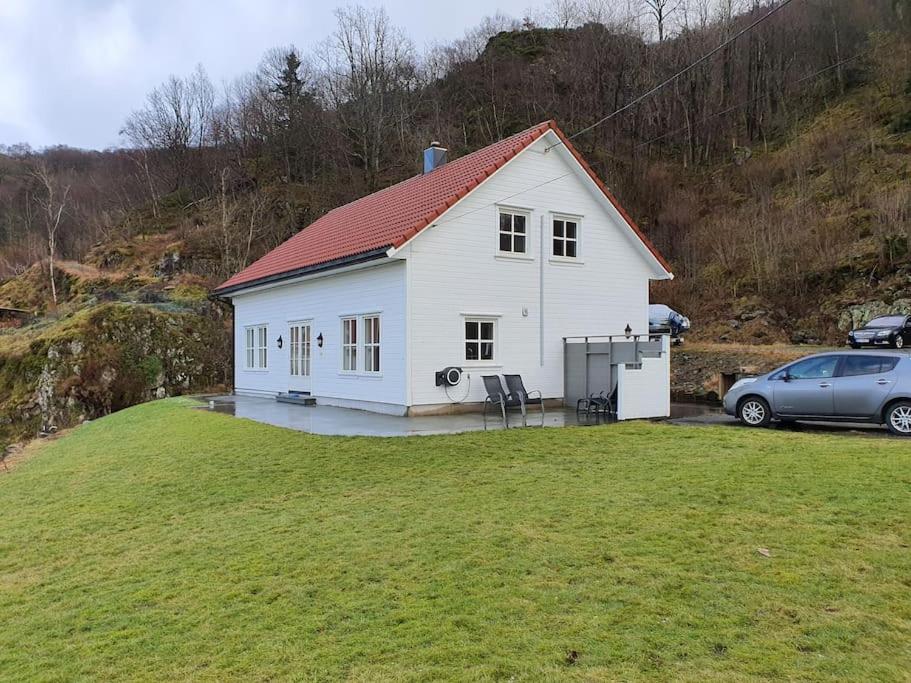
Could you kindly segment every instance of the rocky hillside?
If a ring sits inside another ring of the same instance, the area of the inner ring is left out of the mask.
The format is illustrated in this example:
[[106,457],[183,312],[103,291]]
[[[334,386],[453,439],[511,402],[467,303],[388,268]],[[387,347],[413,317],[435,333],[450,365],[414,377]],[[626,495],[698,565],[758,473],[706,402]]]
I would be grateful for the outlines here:
[[20,276],[0,285],[0,305],[30,310],[35,314],[24,326],[0,328],[0,443],[30,438],[148,400],[185,393],[222,388],[229,382],[230,337],[228,312],[222,305],[208,301],[204,278],[181,271],[181,245],[170,233],[132,242],[97,246],[84,264],[65,262],[56,264],[58,305],[53,307],[47,263],[37,264]]

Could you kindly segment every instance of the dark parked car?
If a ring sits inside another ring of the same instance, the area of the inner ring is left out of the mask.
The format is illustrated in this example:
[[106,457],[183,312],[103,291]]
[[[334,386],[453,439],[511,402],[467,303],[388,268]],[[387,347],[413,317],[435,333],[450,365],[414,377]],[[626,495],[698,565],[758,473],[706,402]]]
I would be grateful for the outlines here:
[[872,350],[860,352],[832,352],[805,357],[759,377],[740,379],[724,397],[724,412],[737,416],[746,426],[765,427],[774,419],[785,421],[809,420],[863,422],[886,425],[893,434],[911,437],[911,354],[905,352]]
[[863,346],[886,346],[896,348],[902,348],[911,345],[911,315],[893,314],[875,318],[862,327],[851,331],[848,335],[848,344],[853,348],[859,348]]
[[676,340],[680,340],[682,334],[690,329],[690,320],[685,316],[670,308],[669,306],[661,304],[651,304],[649,307],[649,332],[652,334],[668,334]]

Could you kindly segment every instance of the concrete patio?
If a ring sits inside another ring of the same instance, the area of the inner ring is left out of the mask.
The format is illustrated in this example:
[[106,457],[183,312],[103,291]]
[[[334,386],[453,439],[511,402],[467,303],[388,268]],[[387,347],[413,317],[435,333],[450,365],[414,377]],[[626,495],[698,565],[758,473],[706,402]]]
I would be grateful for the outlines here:
[[[277,402],[273,399],[242,396],[222,395],[201,397],[201,408],[290,429],[323,435],[396,437],[418,435],[447,434],[485,430],[482,415],[475,413],[437,416],[403,417],[376,413],[360,410],[317,405],[308,407]],[[604,424],[604,418],[577,416],[574,410],[548,409],[543,422],[538,407],[533,407],[528,416],[528,427],[557,427]],[[504,429],[499,414],[488,414],[488,430]],[[522,426],[521,415],[518,411],[509,411],[510,428]]]
[[[353,409],[317,405],[308,407],[277,402],[273,399],[227,395],[195,397],[201,402],[198,408],[235,416],[289,429],[323,435],[397,437],[417,435],[450,434],[484,430],[483,417],[477,413],[437,416],[401,417]],[[671,415],[667,423],[685,426],[700,426],[711,425],[741,428],[736,419],[723,413],[720,407],[706,404],[674,402],[671,406]],[[542,426],[540,412],[532,410],[528,417],[528,428],[542,427],[592,426],[615,421],[575,414],[573,409],[548,409]],[[880,426],[824,423],[775,423],[772,428],[787,431],[817,431],[840,434],[888,437],[888,432]],[[488,413],[488,430],[502,430],[503,426],[500,416]],[[521,414],[510,411],[510,428],[521,428]]]

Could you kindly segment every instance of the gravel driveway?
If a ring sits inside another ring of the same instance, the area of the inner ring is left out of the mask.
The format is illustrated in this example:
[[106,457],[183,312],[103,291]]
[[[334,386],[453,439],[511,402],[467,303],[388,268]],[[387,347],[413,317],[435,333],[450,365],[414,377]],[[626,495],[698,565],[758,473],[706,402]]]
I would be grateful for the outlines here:
[[[750,429],[740,424],[736,418],[725,414],[720,406],[704,403],[673,402],[671,408],[671,416],[668,421],[673,424],[688,426],[729,426],[733,428]],[[866,424],[815,422],[804,422],[786,423],[774,422],[770,428],[787,432],[815,432],[856,436],[864,436],[882,438],[893,438],[885,427]]]

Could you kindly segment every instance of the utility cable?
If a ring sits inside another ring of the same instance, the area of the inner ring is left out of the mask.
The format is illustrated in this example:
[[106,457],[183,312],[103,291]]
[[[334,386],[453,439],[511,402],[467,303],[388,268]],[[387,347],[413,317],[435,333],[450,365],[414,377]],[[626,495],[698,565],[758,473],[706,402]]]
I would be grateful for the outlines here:
[[[690,126],[703,124],[714,118],[724,115],[742,107],[752,104],[765,98],[768,95],[761,95],[755,98],[735,104],[725,109],[711,114],[689,126],[684,126],[637,144],[637,148],[654,143],[674,134],[687,130]],[[840,61],[799,79],[785,87],[791,87],[799,85],[803,83],[868,54],[869,51],[865,51]]]
[[[705,54],[695,61],[636,98],[592,124],[567,137],[567,139],[571,140],[599,126],[618,115],[626,111],[647,99],[668,85],[706,61],[761,24],[792,2],[794,0],[783,0],[779,4],[770,9],[767,13],[757,19]],[[547,148],[549,149],[564,144],[562,140]]]

